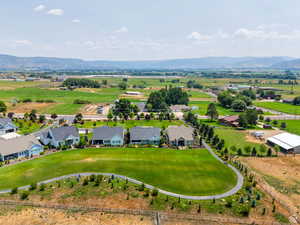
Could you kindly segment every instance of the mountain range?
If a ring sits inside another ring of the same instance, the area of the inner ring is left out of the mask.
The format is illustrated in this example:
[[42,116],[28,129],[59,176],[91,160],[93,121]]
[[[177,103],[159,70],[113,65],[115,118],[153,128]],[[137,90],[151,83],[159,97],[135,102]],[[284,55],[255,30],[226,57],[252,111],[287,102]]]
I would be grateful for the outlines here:
[[108,61],[106,60],[90,61],[78,59],[66,58],[42,57],[20,57],[0,54],[0,70],[14,70],[18,71],[27,70],[35,70],[39,71],[52,70],[60,71],[67,70],[139,70],[165,70],[188,69],[300,69],[300,59],[288,57],[215,57],[193,58],[181,59],[159,60],[131,61]]

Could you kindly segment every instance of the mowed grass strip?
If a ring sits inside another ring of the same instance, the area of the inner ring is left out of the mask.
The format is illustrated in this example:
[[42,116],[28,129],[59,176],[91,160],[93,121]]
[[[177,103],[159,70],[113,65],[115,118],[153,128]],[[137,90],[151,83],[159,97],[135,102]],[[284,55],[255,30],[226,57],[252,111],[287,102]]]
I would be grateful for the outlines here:
[[12,166],[0,168],[0,190],[4,189],[21,186],[48,179],[74,173],[85,172],[108,172],[127,176],[168,191],[189,195],[210,195],[223,193],[234,187],[236,183],[236,175],[227,167],[218,161],[205,149],[180,151],[163,149],[142,149],[112,148],[110,149],[91,149],[66,151],[60,152]]
[[265,108],[288,114],[291,114],[300,115],[300,106],[297,106],[290,104],[278,102],[254,102],[255,107],[256,106]]

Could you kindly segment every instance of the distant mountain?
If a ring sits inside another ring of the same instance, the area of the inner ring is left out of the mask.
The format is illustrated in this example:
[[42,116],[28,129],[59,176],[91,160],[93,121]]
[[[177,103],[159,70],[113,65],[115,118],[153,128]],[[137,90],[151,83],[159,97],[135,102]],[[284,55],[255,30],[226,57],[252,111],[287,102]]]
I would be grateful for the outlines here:
[[280,62],[276,64],[273,65],[274,68],[283,69],[300,69],[300,59],[294,59],[292,60],[291,60]]
[[238,69],[273,68],[274,66],[277,68],[282,68],[281,66],[296,64],[292,62],[298,60],[298,64],[300,68],[300,59],[296,59],[288,57],[211,57],[199,58],[183,59],[161,60],[131,61],[106,61],[102,60],[98,61],[87,61],[79,59],[43,57],[19,57],[8,55],[0,55],[0,70],[75,70],[102,70],[107,69],[107,70],[135,69],[137,70],[150,69],[154,70],[163,69]]

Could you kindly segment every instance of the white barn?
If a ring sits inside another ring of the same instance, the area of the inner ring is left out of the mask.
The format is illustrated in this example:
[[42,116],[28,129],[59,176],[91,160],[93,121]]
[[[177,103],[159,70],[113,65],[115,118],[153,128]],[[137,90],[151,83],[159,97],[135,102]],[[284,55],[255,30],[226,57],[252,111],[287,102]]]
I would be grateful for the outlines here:
[[279,146],[282,151],[289,153],[296,153],[300,154],[300,136],[293,134],[285,132],[271,137],[267,139],[267,143],[272,146]]

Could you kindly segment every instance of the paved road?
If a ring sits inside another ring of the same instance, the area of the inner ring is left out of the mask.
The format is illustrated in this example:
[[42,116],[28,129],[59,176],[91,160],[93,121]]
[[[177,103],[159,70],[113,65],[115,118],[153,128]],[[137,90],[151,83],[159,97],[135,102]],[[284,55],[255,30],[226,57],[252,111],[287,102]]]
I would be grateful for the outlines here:
[[[208,150],[217,160],[226,165],[231,169],[233,170],[237,177],[237,183],[234,188],[222,194],[206,196],[195,196],[183,195],[171,192],[156,188],[153,186],[145,183],[145,187],[154,190],[152,189],[156,189],[161,193],[170,196],[184,199],[195,200],[208,200],[224,198],[230,196],[234,194],[242,188],[243,184],[243,177],[238,170],[234,167],[221,160],[205,142],[204,145]],[[142,182],[132,178],[121,175],[110,173],[94,173],[90,172],[92,173],[79,173],[71,174],[54,178],[48,180],[42,181],[38,183],[39,185],[43,183],[45,184],[68,178],[75,177],[85,176],[89,176],[93,174],[96,175],[112,176],[113,175],[118,178],[126,180],[135,184],[141,185],[143,183]],[[2,190],[1,189],[0,194],[9,193],[11,192],[11,189],[5,189],[7,190]],[[27,189],[31,186],[29,185],[21,187],[20,186],[19,190],[25,190]]]

